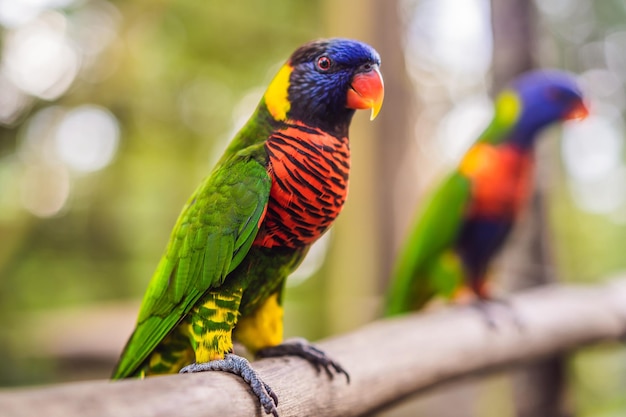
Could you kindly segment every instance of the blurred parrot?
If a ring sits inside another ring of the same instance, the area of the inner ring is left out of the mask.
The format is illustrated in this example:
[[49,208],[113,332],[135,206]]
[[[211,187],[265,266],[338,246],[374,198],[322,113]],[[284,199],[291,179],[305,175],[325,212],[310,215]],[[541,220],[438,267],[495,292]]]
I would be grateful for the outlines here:
[[467,152],[454,172],[449,175],[421,208],[396,261],[386,304],[386,315],[393,315],[421,308],[436,295],[450,298],[461,288],[468,287],[482,301],[490,298],[485,286],[487,270],[491,261],[504,243],[532,191],[533,147],[540,131],[551,124],[561,120],[584,118],[587,114],[582,95],[572,74],[554,70],[536,70],[521,75],[496,97],[493,120]]
[[217,370],[237,374],[245,380],[258,398],[265,412],[277,416],[277,397],[255,372],[247,360],[233,353],[233,338],[258,356],[298,355],[332,375],[331,370],[349,376],[344,369],[318,349],[303,341],[283,343],[282,302],[285,279],[302,261],[311,245],[328,229],[341,210],[347,195],[350,163],[349,126],[356,109],[371,109],[371,120],[375,118],[382,105],[384,90],[378,53],[370,46],[354,40],[335,38],[307,43],[296,50],[271,82],[252,116],[232,140],[210,175],[203,181],[186,203],[173,229],[169,243],[143,298],[135,328],[112,375],[113,379],[169,373]]

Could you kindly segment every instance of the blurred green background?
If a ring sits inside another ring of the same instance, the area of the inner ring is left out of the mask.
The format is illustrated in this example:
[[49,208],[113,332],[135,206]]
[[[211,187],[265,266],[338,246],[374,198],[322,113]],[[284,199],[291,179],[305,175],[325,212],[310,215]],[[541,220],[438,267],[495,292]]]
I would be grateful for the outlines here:
[[[387,94],[381,117],[371,124],[359,113],[351,130],[353,157],[350,198],[340,219],[290,281],[286,298],[286,333],[316,339],[352,329],[377,317],[388,271],[419,198],[451,167],[490,118],[493,63],[516,51],[494,49],[489,0],[238,1],[156,0],[0,0],[0,386],[13,386],[107,377],[134,323],[139,301],[169,237],[169,232],[184,202],[215,162],[235,131],[246,121],[276,69],[299,44],[317,37],[351,36],[371,43],[381,53]],[[532,31],[537,40],[529,48],[540,66],[564,68],[579,73],[593,111],[585,122],[550,130],[540,148],[538,180],[545,197],[549,227],[549,275],[571,282],[591,282],[608,277],[626,267],[626,180],[623,115],[626,102],[626,3],[618,0],[533,1]],[[576,416],[626,416],[626,352],[615,346],[600,346],[573,356],[568,363],[568,404]],[[473,399],[466,416],[513,416],[505,399],[508,385],[488,382]],[[520,275],[533,273],[526,264],[511,268]],[[515,21],[519,16],[494,16]]]

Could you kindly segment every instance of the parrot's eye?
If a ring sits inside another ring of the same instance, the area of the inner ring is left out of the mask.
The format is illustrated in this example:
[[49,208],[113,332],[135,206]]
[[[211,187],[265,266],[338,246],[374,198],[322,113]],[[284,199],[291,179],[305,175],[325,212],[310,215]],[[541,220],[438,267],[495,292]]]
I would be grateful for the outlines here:
[[319,70],[324,72],[328,71],[331,67],[332,62],[331,62],[330,58],[324,55],[324,56],[319,57],[316,64]]

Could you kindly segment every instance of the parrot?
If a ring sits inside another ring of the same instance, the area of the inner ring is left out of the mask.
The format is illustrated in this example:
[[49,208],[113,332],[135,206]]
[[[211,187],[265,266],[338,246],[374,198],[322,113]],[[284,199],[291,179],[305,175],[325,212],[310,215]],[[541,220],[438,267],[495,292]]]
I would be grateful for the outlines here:
[[[490,123],[469,148],[457,166],[427,198],[417,211],[415,219],[395,260],[385,305],[385,316],[392,316],[420,309],[436,296],[451,299],[465,288],[475,297],[479,309],[487,306],[486,301],[493,300],[486,285],[489,265],[503,246],[531,194],[534,162],[533,149],[540,132],[556,122],[587,117],[588,109],[574,75],[561,70],[546,69],[526,71],[512,80],[497,96],[494,103],[494,115]],[[482,311],[492,328],[494,324],[487,311]]]
[[249,120],[236,134],[213,169],[187,201],[171,233],[170,239],[142,300],[135,327],[112,374],[115,379],[182,372],[221,371],[239,375],[250,387],[266,414],[277,416],[278,398],[245,358],[234,353],[233,344],[236,340],[257,357],[299,356],[331,375],[344,374],[349,383],[349,375],[342,366],[303,339],[283,342],[283,296],[286,279],[305,257],[310,246],[327,231],[342,209],[347,196],[350,164],[349,128],[356,110],[371,110],[371,121],[377,116],[383,104],[384,88],[378,52],[368,44],[352,39],[330,38],[311,41],[296,49],[273,78]]

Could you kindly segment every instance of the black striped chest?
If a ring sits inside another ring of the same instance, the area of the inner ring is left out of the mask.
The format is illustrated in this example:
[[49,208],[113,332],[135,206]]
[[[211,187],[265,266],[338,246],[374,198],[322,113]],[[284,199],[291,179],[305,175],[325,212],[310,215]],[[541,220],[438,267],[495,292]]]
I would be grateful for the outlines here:
[[350,162],[349,144],[347,138],[337,138],[322,131],[297,124],[290,124],[284,129],[273,133],[266,144],[269,162],[269,171],[272,181],[269,201],[265,219],[255,243],[265,247],[281,246],[294,248],[311,244],[327,230],[340,212],[347,197]]

